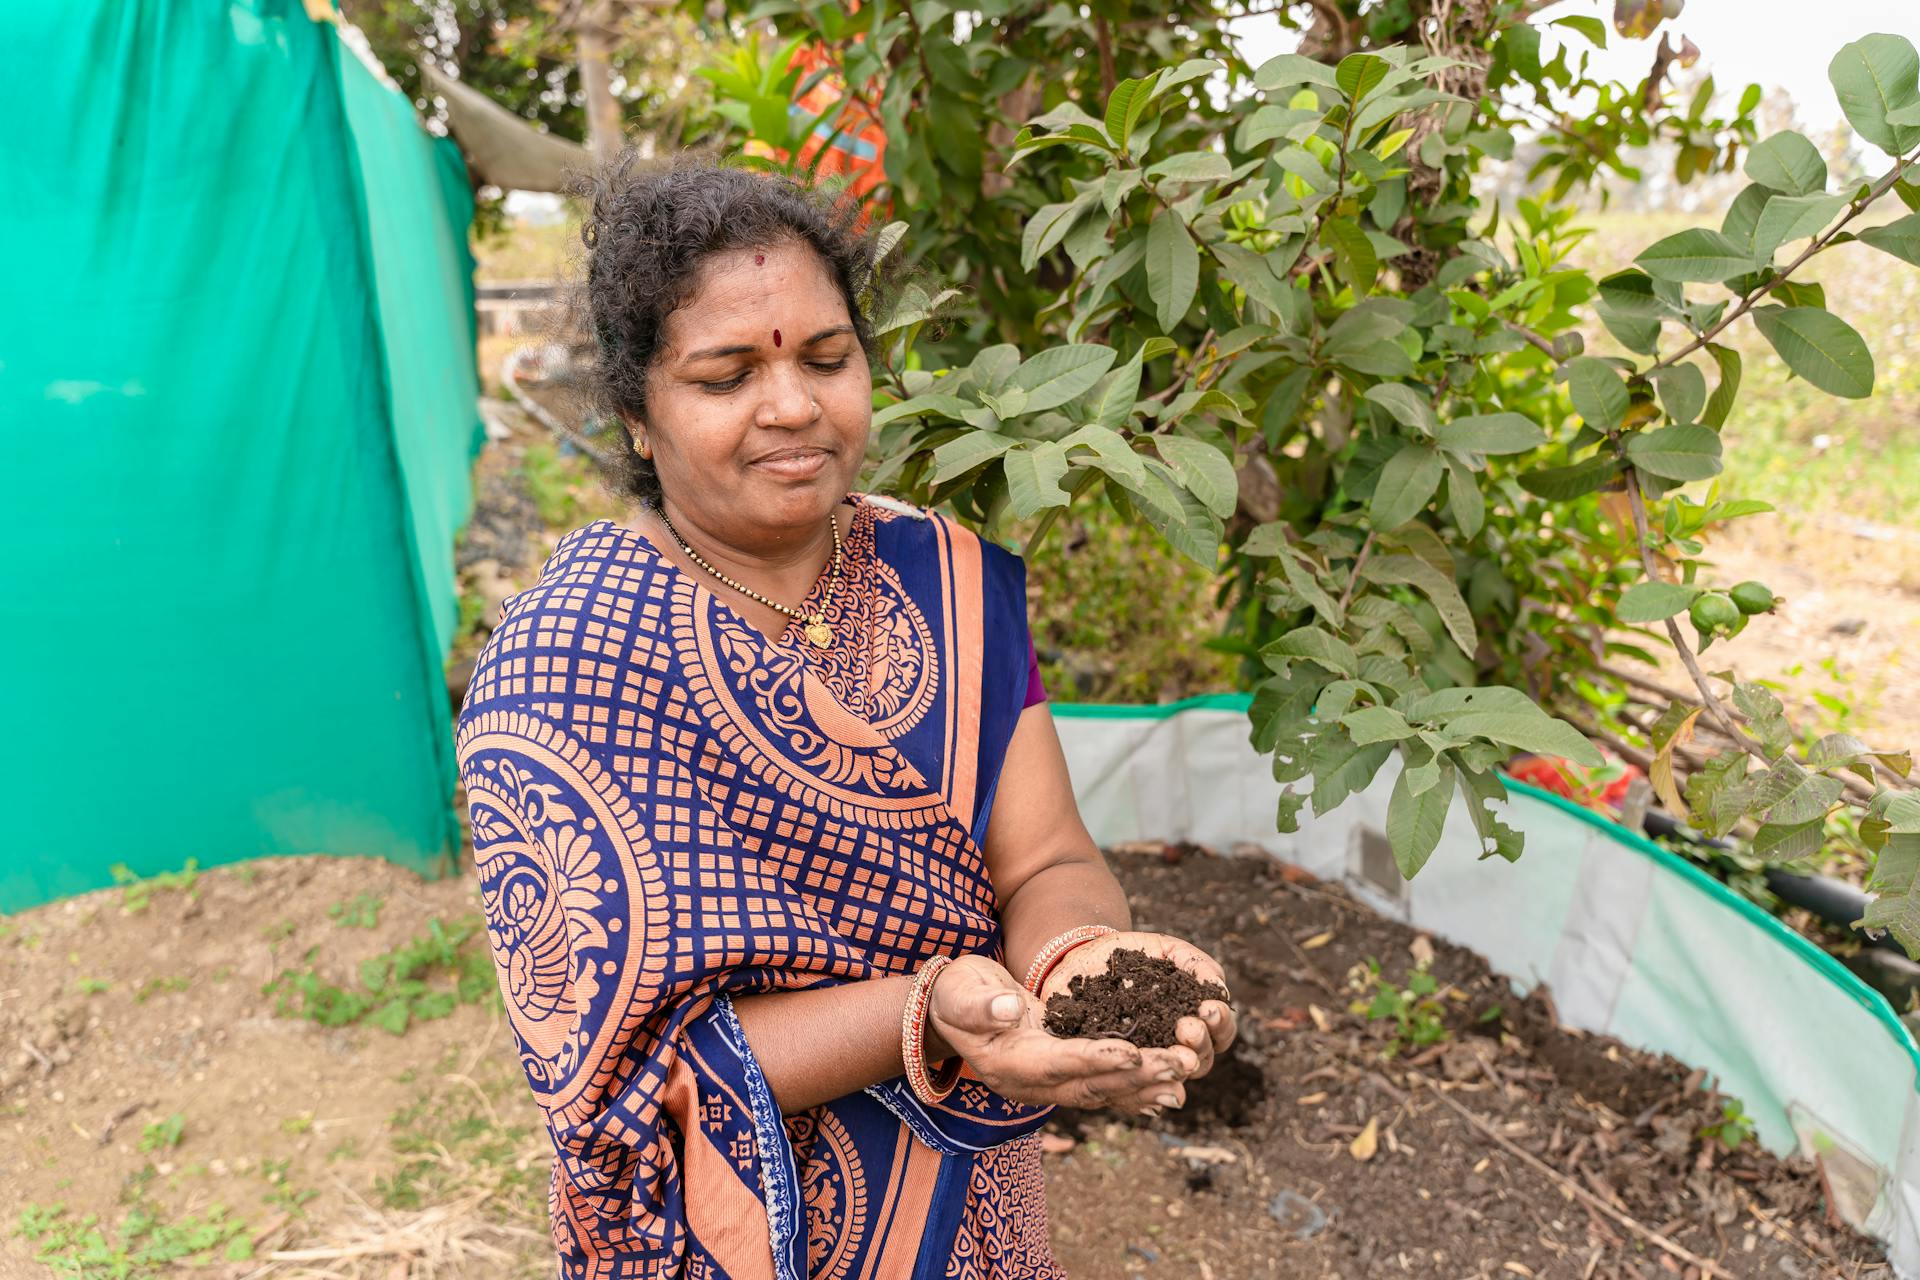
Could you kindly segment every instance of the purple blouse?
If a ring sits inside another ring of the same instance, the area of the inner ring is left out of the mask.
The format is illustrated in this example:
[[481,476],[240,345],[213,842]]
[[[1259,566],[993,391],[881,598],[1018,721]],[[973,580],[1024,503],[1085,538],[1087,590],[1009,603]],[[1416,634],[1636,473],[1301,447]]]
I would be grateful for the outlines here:
[[1035,648],[1030,635],[1029,640],[1029,668],[1027,689],[1021,710],[1047,700],[1047,693],[1042,678]]

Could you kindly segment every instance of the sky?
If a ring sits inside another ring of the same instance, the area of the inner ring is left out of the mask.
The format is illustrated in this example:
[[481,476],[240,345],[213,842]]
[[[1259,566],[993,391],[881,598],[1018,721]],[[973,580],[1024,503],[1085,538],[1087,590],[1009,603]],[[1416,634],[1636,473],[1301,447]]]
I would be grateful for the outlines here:
[[[1690,38],[1702,52],[1701,67],[1714,73],[1717,88],[1737,94],[1747,83],[1758,82],[1766,89],[1784,89],[1793,97],[1800,121],[1812,131],[1822,130],[1841,119],[1825,70],[1840,46],[1871,32],[1902,34],[1920,45],[1920,0],[1688,0],[1681,15],[1663,27]],[[1645,77],[1659,37],[1649,41],[1623,39],[1611,31],[1607,50],[1593,52],[1590,75],[1634,83]],[[1240,27],[1244,52],[1254,64],[1294,47],[1298,34],[1281,30],[1275,17],[1245,19]],[[1611,17],[1612,0],[1563,0],[1540,13],[1539,24],[1568,14]],[[1563,31],[1579,50],[1591,48],[1581,36],[1544,25],[1543,60],[1553,57],[1558,35]]]

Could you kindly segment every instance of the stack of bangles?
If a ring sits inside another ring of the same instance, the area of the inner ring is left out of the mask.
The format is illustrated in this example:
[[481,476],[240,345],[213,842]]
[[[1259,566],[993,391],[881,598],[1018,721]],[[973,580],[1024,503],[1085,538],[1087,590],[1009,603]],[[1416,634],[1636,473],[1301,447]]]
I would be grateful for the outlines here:
[[[923,1104],[935,1104],[953,1092],[965,1063],[957,1054],[930,1071],[925,1052],[925,1030],[934,981],[954,957],[936,955],[925,962],[915,977],[902,1018],[902,1056],[908,1085]],[[1023,986],[1037,998],[1049,974],[1069,952],[1097,938],[1119,931],[1104,925],[1084,925],[1063,932],[1043,946],[1030,965]]]

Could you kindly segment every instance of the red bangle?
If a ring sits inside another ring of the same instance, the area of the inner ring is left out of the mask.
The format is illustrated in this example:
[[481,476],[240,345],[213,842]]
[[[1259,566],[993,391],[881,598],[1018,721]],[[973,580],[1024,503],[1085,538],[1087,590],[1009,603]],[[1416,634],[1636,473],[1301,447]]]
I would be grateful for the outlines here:
[[925,963],[914,980],[903,1015],[901,1045],[906,1077],[915,1096],[924,1104],[931,1105],[940,1101],[954,1091],[964,1062],[957,1055],[946,1060],[931,1074],[925,1056],[924,1037],[927,1013],[935,979],[954,957],[937,955]]
[[1037,998],[1051,972],[1069,952],[1100,937],[1119,932],[1110,926],[1091,924],[1067,930],[1046,943],[1036,955],[1028,970],[1024,985]]

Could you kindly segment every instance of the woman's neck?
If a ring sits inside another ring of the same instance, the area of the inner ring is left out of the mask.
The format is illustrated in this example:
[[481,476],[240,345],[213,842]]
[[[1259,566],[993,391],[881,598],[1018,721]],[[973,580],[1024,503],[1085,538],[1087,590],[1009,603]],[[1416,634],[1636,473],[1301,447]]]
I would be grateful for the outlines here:
[[[717,535],[703,527],[696,517],[668,501],[666,525],[656,507],[647,507],[647,515],[662,536],[655,540],[688,572],[711,578],[697,562],[689,561],[682,546],[689,544],[698,555],[723,574],[781,604],[796,607],[830,565],[835,537],[825,521],[805,530],[784,531],[745,545],[739,540]],[[840,525],[840,537],[844,541],[850,521],[851,507],[844,501],[836,505],[830,517]],[[768,620],[786,616],[767,609]]]

